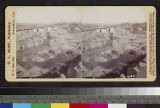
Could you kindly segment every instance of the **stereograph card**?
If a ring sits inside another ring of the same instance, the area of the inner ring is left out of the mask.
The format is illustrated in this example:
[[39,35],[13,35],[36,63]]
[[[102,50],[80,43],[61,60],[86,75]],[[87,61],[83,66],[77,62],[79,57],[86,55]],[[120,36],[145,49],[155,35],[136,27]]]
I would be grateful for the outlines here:
[[67,81],[76,82],[116,82],[114,81],[123,82],[135,82],[139,81],[148,82],[153,82],[156,78],[156,9],[152,6],[44,6],[8,6],[5,11],[5,77],[8,82],[31,82],[29,81],[37,82],[63,82]]

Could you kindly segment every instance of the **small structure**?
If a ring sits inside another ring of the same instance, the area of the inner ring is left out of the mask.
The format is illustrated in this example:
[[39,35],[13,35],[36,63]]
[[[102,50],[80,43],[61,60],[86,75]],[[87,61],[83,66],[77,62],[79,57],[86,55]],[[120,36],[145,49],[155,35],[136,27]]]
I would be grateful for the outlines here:
[[37,29],[33,29],[34,34],[35,33],[38,33],[40,31]]
[[39,31],[40,33],[44,32],[44,29],[40,28]]
[[107,29],[105,28],[97,28],[96,31],[97,34],[103,34],[107,32]]
[[47,27],[46,26],[45,31],[50,32],[52,30],[51,27]]
[[107,28],[107,31],[110,32],[114,32],[114,28],[112,26],[111,28]]

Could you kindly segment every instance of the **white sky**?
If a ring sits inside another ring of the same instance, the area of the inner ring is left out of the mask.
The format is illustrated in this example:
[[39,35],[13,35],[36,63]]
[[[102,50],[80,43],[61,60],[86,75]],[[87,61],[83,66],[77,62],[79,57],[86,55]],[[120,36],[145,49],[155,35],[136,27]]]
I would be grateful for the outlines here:
[[83,23],[95,23],[110,24],[114,24],[128,22],[132,23],[137,22],[146,22],[146,13],[144,9],[145,8],[139,7],[89,7],[90,8],[86,8],[84,11],[82,19],[83,19]]
[[[114,24],[126,22],[134,23],[135,22],[146,22],[146,14],[145,10],[141,7],[90,7],[85,9],[84,10],[82,16],[82,23],[99,24]],[[22,7],[17,11],[16,18],[16,22],[19,23],[37,23],[41,24],[45,23],[48,24],[60,22],[81,22],[81,17],[80,12],[78,9],[71,7]]]
[[50,23],[65,22],[81,22],[81,17],[79,12],[78,9],[70,7],[23,7],[19,9],[16,15],[16,22],[19,23],[48,23],[46,24]]

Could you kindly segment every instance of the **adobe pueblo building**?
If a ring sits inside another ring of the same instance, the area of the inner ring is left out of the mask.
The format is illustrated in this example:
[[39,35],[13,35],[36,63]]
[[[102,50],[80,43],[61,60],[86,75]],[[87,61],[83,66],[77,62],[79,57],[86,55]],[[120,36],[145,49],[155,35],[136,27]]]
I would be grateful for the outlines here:
[[[105,25],[70,23],[58,23],[50,25],[30,24],[17,24],[17,40],[16,44],[17,56],[17,78],[78,78],[95,78],[101,77],[108,78],[105,74],[111,73],[115,69],[119,68],[119,71],[130,61],[137,59],[141,55],[145,54],[146,40],[146,23],[140,23],[132,24],[128,23],[116,25]],[[140,61],[139,61],[136,66],[132,67],[135,72],[136,70],[136,77],[145,77],[144,70],[145,72],[145,63]],[[118,75],[127,77],[128,74],[122,73]],[[141,66],[137,68],[140,64]],[[131,68],[127,70],[132,70]],[[126,57],[131,59],[124,58]]]

